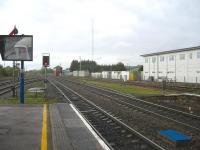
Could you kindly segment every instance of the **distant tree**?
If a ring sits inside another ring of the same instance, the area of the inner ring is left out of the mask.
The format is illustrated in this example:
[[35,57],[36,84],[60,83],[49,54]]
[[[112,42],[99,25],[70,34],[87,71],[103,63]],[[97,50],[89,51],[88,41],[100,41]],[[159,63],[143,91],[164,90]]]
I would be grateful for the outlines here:
[[77,60],[73,60],[71,63],[70,68],[69,68],[71,72],[77,70],[79,70],[79,62]]
[[12,76],[13,70],[13,68],[8,66],[4,68],[1,66],[0,67],[0,75],[3,76]]
[[[45,74],[45,68],[43,67],[39,70],[37,71],[41,74]],[[49,68],[47,68],[47,74],[52,74],[53,73],[53,69]]]
[[53,73],[53,69],[49,68],[47,69],[47,73]]
[[94,61],[87,60],[83,60],[80,62],[78,62],[78,70],[80,70],[80,64],[81,62],[81,70],[88,70],[90,72],[96,72],[97,70],[97,63]]
[[126,71],[125,65],[121,62],[120,62],[115,65],[113,65],[113,70],[116,71]]
[[[86,60],[82,60],[81,63],[81,70],[88,70],[90,72],[94,72],[109,71],[124,71],[126,70],[125,65],[121,62],[120,62],[116,64],[110,65],[99,65],[94,61]],[[80,62],[76,61],[78,60],[74,60],[71,62],[70,71],[80,70]]]
[[2,74],[3,68],[2,64],[1,66],[0,64],[0,76],[4,76]]
[[138,71],[143,71],[143,65],[139,65],[139,67]]

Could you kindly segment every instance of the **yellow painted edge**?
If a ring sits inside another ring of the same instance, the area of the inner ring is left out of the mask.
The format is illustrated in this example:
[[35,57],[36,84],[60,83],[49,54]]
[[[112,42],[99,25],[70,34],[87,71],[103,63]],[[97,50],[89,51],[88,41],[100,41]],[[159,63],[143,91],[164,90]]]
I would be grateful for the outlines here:
[[42,130],[41,145],[41,150],[47,150],[47,104],[44,104],[43,111],[43,117]]

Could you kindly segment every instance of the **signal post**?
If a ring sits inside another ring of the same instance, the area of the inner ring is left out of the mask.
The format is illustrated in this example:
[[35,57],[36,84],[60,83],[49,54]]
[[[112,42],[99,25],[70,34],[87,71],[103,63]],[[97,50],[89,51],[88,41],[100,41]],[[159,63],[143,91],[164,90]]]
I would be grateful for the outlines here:
[[43,53],[42,62],[42,64],[45,70],[44,80],[45,88],[45,94],[46,96],[47,84],[47,67],[49,67],[50,63],[50,54],[48,53]]

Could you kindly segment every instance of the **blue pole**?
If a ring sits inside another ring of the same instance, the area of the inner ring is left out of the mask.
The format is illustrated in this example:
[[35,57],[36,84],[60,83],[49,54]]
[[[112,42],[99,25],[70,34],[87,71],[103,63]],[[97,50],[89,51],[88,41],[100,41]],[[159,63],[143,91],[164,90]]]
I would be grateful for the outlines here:
[[21,61],[21,65],[20,78],[20,103],[23,104],[24,104],[24,61]]

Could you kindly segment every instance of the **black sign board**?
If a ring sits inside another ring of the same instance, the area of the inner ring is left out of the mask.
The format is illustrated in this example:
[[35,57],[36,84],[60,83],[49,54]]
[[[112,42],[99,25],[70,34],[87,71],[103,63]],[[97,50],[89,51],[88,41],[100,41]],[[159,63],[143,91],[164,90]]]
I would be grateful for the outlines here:
[[33,59],[33,36],[31,35],[15,35],[11,36],[5,35],[0,35],[0,51],[2,58],[2,60],[11,61],[32,61]]

